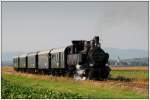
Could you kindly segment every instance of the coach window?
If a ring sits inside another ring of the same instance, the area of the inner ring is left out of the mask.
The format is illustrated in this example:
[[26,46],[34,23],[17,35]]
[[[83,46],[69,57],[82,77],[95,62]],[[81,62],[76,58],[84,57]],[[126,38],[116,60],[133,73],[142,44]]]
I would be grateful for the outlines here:
[[50,59],[55,59],[54,54],[52,54],[52,58]]
[[57,62],[57,54],[56,52],[55,57],[56,57],[55,59]]
[[57,54],[57,62],[58,60],[58,52]]
[[57,59],[57,54],[55,52],[55,62]]
[[62,55],[63,60],[64,62],[64,52]]
[[57,59],[57,54],[55,52],[55,62]]
[[56,54],[54,54],[54,61],[56,61]]
[[57,55],[55,53],[55,62],[57,59]]
[[54,59],[54,55],[52,53],[52,59]]

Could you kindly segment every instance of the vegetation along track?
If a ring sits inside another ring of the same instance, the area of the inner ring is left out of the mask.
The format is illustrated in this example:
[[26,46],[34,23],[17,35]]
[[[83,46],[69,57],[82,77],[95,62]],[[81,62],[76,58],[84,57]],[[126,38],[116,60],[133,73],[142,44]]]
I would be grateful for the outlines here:
[[[71,78],[65,77],[60,77],[44,75],[38,75],[26,73],[16,72],[17,71],[13,70],[13,67],[3,67],[2,70],[2,78],[6,79],[7,81],[14,82],[16,83],[21,81],[22,79],[22,83],[24,81],[23,78],[28,79],[29,79],[33,82],[30,83],[36,87],[37,87],[40,85],[42,87],[50,87],[48,85],[40,84],[36,81],[40,81],[41,80],[43,82],[42,80],[50,82],[48,83],[52,88],[58,90],[60,89],[61,91],[65,89],[67,91],[72,91],[73,93],[77,90],[79,94],[82,94],[83,98],[147,98],[148,96],[148,70],[143,72],[144,71],[138,72],[140,71],[135,71],[134,73],[130,73],[131,69],[130,71],[125,71],[120,73],[120,69],[118,73],[118,71],[112,69],[111,76],[108,80],[100,81],[84,80],[86,81],[77,81]],[[89,97],[87,96],[85,96],[85,94],[89,95]],[[139,78],[138,77],[138,76],[143,76]],[[116,93],[115,95],[114,93],[115,91]],[[60,84],[63,84],[63,87],[62,85]],[[103,93],[101,92],[102,90],[103,92]],[[55,85],[53,86],[50,85]],[[34,81],[32,80],[36,80]],[[65,86],[64,88],[64,84]],[[17,78],[14,78],[15,77]],[[55,86],[56,85],[56,88]],[[113,96],[112,94],[113,93]]]
[[[105,83],[110,84],[116,84],[122,86],[122,87],[125,86],[133,88],[134,88],[138,89],[136,88],[148,89],[148,79],[139,80],[132,78],[127,78],[120,75],[120,76],[113,78],[109,78],[108,80],[102,81],[92,81],[93,83],[98,85],[99,84],[107,84]],[[14,67],[5,67],[3,68],[2,69],[2,73],[13,74],[25,76],[32,76],[32,74],[24,73],[24,74],[20,72],[16,72],[13,68]],[[142,70],[146,71],[147,70],[148,72],[148,69],[144,67],[142,68],[137,69],[139,68],[137,67],[129,67],[128,69],[125,67],[121,67],[123,68],[111,68],[114,70],[120,70],[118,71],[123,70],[129,70],[127,71],[131,70],[129,71],[134,70]],[[58,76],[57,78],[59,78]]]

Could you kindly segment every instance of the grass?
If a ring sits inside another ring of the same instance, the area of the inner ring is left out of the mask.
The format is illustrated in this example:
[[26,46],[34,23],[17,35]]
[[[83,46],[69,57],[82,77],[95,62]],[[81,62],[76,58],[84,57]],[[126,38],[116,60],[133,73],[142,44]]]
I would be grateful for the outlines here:
[[135,71],[147,71],[149,67],[147,66],[119,66],[121,67],[117,66],[118,67],[111,66],[111,69],[114,70],[122,70]]
[[[2,73],[2,98],[148,98],[148,90],[140,90],[138,91],[131,87],[126,87],[122,85],[123,84],[119,82],[103,81],[98,82],[92,81],[77,81],[70,78],[46,76],[42,75],[25,74],[21,73],[16,73],[10,74],[6,73]],[[127,78],[129,75],[126,73],[128,72],[122,73],[123,72],[112,71],[112,75],[115,76],[119,75],[123,75],[127,74]],[[140,75],[138,72],[136,75]],[[145,77],[145,76],[148,77],[146,75],[142,75]]]
[[132,70],[112,70],[111,73],[111,77],[116,78],[118,77],[122,77],[135,80],[148,80],[149,75],[148,71],[144,71],[138,70],[139,71],[134,70],[130,71]]
[[[148,98],[148,94],[137,92],[131,89],[123,87],[123,88],[114,83],[103,83],[97,84],[90,81],[84,81],[86,82],[69,80],[68,81],[58,80],[47,80],[39,79],[31,77],[26,77],[17,75],[3,74],[3,79],[8,82],[8,87],[6,90],[4,89],[6,84],[2,84],[2,98],[144,98]],[[54,94],[55,96],[49,94],[48,95],[49,91],[54,91]],[[36,96],[39,94],[43,94],[43,93],[47,96],[42,95]],[[68,94],[68,96],[62,95],[63,94]],[[58,90],[59,92],[60,93],[56,94]],[[17,94],[19,94],[19,97],[18,96]],[[48,92],[43,92],[46,91]],[[9,96],[12,95],[14,96]],[[8,95],[5,95],[6,94]]]

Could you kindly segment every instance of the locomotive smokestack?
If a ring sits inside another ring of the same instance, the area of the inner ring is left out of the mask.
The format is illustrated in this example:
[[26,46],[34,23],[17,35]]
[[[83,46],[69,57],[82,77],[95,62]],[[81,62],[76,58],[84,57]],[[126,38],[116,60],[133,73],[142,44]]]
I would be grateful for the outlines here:
[[99,38],[99,36],[95,36],[93,40],[95,41],[95,45],[98,47],[100,47]]
[[93,40],[95,40],[95,43],[98,44],[99,42],[99,36],[95,36]]

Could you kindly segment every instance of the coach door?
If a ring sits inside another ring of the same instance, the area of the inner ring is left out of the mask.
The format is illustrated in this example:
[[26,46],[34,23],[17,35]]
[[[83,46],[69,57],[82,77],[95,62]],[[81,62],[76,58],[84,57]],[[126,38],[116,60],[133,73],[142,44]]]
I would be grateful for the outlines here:
[[51,68],[64,68],[64,54],[65,48],[60,48],[62,49],[54,49],[50,52],[51,56]]
[[59,52],[59,59],[58,57],[59,61],[59,68],[61,68],[61,52]]
[[64,53],[62,51],[60,54],[59,52],[60,62],[60,68],[64,68]]
[[56,68],[60,68],[60,52],[56,53],[56,60],[55,58],[56,64]]
[[59,64],[60,66],[58,67],[63,68],[64,68],[64,52],[59,52]]
[[62,52],[58,52],[57,55],[56,59],[57,63],[57,67],[60,68],[64,68],[63,61],[63,53]]

